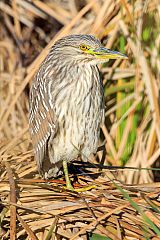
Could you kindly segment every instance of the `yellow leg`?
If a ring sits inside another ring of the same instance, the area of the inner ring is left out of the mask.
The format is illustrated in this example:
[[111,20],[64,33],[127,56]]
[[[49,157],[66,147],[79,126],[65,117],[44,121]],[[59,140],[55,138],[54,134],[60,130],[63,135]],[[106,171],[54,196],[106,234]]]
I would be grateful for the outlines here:
[[67,161],[65,160],[63,160],[63,168],[66,182],[66,188],[69,190],[74,191],[74,189],[72,185],[71,184],[70,178],[69,177],[68,170]]
[[67,161],[65,160],[63,160],[63,167],[66,183],[66,188],[71,191],[82,192],[90,190],[94,188],[96,188],[96,186],[94,185],[88,186],[83,188],[75,189],[74,189],[72,185],[69,177],[68,170]]

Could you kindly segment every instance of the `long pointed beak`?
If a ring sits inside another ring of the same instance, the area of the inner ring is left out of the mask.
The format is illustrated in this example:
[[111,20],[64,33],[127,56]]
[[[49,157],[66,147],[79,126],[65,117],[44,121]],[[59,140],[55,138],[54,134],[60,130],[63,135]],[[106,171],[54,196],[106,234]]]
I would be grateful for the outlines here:
[[89,49],[89,52],[94,55],[97,57],[95,58],[102,59],[127,59],[129,58],[125,55],[117,51],[115,51],[102,47],[101,47],[97,49]]

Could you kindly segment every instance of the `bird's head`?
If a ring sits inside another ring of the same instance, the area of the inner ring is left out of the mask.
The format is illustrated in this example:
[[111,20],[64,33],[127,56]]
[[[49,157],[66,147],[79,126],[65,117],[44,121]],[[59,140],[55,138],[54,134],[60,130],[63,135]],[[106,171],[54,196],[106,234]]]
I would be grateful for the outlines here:
[[127,59],[128,57],[122,53],[105,48],[98,39],[91,35],[80,35],[76,34],[78,35],[72,35],[66,36],[62,38],[55,43],[53,47],[54,53],[57,53],[57,57],[59,56],[65,60],[67,61],[76,60],[80,63],[88,63],[93,65],[97,65],[97,64],[109,61],[111,59]]

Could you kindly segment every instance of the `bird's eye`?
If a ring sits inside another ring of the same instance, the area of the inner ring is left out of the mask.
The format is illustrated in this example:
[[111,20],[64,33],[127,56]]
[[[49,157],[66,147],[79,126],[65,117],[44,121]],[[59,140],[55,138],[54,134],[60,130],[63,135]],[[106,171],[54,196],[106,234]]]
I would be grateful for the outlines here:
[[83,44],[81,46],[80,44],[80,48],[83,52],[84,51],[89,49],[89,47]]

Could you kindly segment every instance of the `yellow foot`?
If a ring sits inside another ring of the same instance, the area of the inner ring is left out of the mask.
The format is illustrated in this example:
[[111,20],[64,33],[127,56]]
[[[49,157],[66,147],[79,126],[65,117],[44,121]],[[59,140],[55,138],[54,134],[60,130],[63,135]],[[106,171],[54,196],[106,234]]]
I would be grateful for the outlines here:
[[65,189],[75,192],[82,192],[90,190],[94,188],[96,188],[96,186],[94,185],[88,186],[83,188],[75,189],[73,187],[70,180],[68,173],[67,161],[65,160],[63,160],[63,166],[65,177],[66,183],[66,187]]
[[83,192],[88,191],[92,189],[96,188],[96,185],[92,185],[81,188],[73,188],[73,186],[71,185],[66,185],[65,189],[75,192]]

